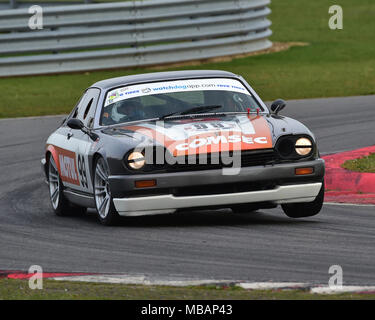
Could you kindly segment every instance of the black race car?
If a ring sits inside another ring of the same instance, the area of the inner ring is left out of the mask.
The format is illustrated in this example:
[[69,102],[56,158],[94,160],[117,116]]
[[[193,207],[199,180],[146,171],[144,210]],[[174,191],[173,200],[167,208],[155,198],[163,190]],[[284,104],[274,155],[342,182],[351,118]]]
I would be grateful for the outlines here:
[[321,210],[324,197],[324,161],[320,158],[314,135],[298,121],[279,115],[286,103],[282,100],[275,101],[269,110],[255,92],[243,78],[232,73],[220,71],[185,71],[144,74],[110,79],[98,82],[87,89],[71,113],[48,139],[42,166],[47,179],[52,207],[57,215],[63,215],[96,207],[100,222],[107,225],[115,223],[119,216],[136,216],[171,213],[188,208],[230,208],[236,212],[248,212],[262,208],[273,208],[280,204],[287,215],[294,218],[312,216]]

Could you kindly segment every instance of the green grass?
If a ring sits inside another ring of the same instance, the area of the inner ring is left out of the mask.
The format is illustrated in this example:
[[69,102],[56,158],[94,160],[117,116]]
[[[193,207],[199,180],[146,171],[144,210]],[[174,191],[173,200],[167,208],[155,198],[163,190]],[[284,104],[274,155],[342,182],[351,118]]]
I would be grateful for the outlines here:
[[150,286],[135,285],[107,284],[76,282],[66,282],[50,280],[43,280],[43,290],[33,290],[29,289],[27,280],[4,279],[0,279],[0,299],[9,299],[13,300],[24,299],[47,299],[51,300],[70,299],[96,299],[100,300],[109,299],[138,300],[204,300],[208,299],[217,300],[223,299],[230,300],[295,300],[346,299],[375,299],[375,294],[343,294],[331,295],[311,294],[307,291],[298,290],[285,290],[281,291],[263,290],[250,291],[242,289],[238,287],[222,287],[210,286],[188,287]]
[[362,158],[351,160],[346,161],[342,166],[344,168],[352,171],[361,172],[375,173],[375,153],[373,153],[368,156]]
[[[273,0],[271,7],[273,12],[270,18],[273,23],[273,41],[289,42],[293,41],[308,42],[310,46],[294,47],[282,52],[236,59],[228,62],[201,64],[195,67],[187,66],[172,69],[221,69],[238,73],[244,76],[264,100],[272,100],[277,98],[292,99],[320,97],[362,95],[375,94],[375,9],[374,0],[313,0]],[[149,69],[120,70],[102,71],[77,74],[69,74],[45,76],[6,78],[0,79],[0,117],[12,117],[68,113],[87,86],[99,80],[112,77],[153,71]],[[331,4],[340,4],[344,11],[344,29],[332,31],[328,27],[329,14],[328,9]]]

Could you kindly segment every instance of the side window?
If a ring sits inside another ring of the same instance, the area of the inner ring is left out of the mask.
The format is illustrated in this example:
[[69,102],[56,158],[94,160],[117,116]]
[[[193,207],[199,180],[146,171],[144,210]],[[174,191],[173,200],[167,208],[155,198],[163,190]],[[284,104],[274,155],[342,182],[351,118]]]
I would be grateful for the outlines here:
[[77,118],[79,112],[79,108],[82,103],[85,99],[87,93],[85,92],[83,96],[79,99],[76,105],[70,114],[67,118],[67,120],[74,118]]
[[81,120],[87,126],[92,126],[98,100],[100,94],[100,90],[95,88],[91,88],[86,91],[86,93],[84,97],[81,101],[78,107],[78,111],[77,118]]
[[95,98],[91,98],[85,110],[83,117],[84,121],[86,119],[92,105],[92,103],[94,99]]
[[71,118],[77,118],[78,112],[78,108],[77,106]]

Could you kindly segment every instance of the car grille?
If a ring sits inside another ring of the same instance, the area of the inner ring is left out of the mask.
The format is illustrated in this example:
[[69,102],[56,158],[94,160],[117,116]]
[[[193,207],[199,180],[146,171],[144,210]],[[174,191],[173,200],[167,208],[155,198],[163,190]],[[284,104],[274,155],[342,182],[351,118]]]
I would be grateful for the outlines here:
[[266,150],[257,150],[243,151],[239,154],[229,154],[229,158],[222,157],[225,155],[219,154],[209,154],[207,157],[207,164],[199,162],[199,157],[197,156],[194,161],[188,162],[189,159],[186,156],[184,163],[177,163],[173,165],[167,165],[163,168],[169,172],[181,171],[200,170],[218,169],[225,168],[237,167],[237,162],[239,165],[239,158],[240,160],[240,167],[247,167],[263,165],[275,163],[278,159],[277,154],[273,149],[268,149]]

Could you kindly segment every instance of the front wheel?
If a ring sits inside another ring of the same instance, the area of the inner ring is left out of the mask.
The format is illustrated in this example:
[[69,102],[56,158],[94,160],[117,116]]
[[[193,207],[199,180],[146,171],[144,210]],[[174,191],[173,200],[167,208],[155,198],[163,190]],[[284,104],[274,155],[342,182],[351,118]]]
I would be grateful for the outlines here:
[[295,218],[299,218],[308,217],[316,215],[321,211],[324,202],[325,184],[323,180],[322,185],[322,186],[318,195],[314,201],[305,203],[284,204],[283,203],[282,208],[284,212],[288,217]]
[[113,225],[117,223],[119,219],[119,216],[114,206],[113,201],[111,194],[108,180],[109,174],[109,169],[107,164],[104,159],[101,157],[95,161],[94,188],[95,202],[99,221],[104,225]]

